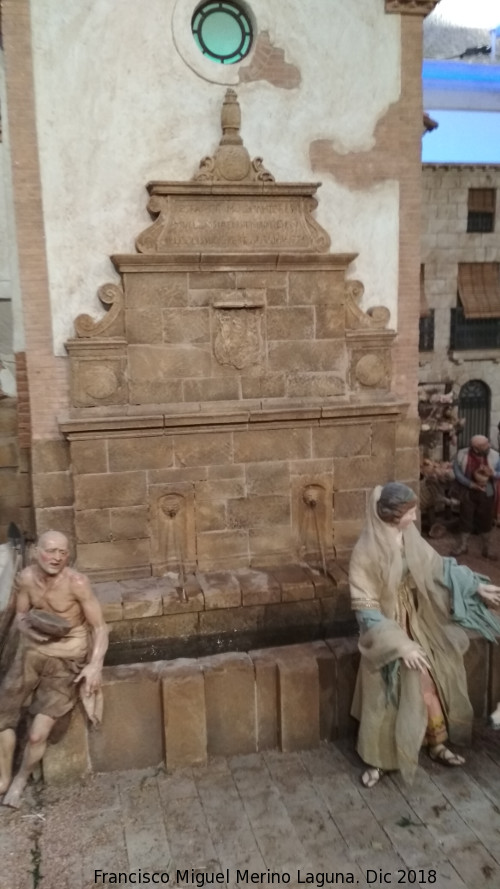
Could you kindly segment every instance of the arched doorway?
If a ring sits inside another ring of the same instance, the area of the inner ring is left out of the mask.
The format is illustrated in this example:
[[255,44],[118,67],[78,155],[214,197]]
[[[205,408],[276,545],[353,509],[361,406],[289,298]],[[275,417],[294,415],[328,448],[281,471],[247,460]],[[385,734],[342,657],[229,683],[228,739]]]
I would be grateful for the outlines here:
[[491,394],[489,386],[481,380],[470,380],[460,388],[458,406],[459,416],[465,419],[465,425],[459,436],[459,447],[466,447],[474,434],[481,434],[489,437]]

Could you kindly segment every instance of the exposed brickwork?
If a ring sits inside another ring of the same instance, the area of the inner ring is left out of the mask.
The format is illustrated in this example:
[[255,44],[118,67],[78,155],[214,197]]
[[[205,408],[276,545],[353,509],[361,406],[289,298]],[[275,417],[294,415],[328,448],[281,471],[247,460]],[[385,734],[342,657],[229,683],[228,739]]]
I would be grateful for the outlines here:
[[[51,319],[38,153],[33,75],[29,0],[5,0],[2,4],[2,17],[7,96],[9,111],[9,127],[20,280],[25,332],[27,381],[31,400],[31,434],[33,438],[56,438],[58,434],[56,415],[68,402],[67,360],[53,356]],[[25,442],[29,432],[23,413],[23,426],[20,432]]]
[[251,61],[249,65],[240,67],[239,74],[239,79],[241,83],[261,80],[265,80],[277,87],[287,89],[297,88],[301,82],[301,73],[299,68],[285,60],[285,51],[272,45],[268,31],[263,31],[258,35]]
[[409,415],[415,415],[417,407],[420,256],[421,198],[421,141],[422,101],[421,75],[422,57],[422,22],[420,18],[410,16],[401,18],[401,94],[402,104],[396,153],[401,159],[400,176],[399,267],[398,336],[393,350],[394,386],[395,393],[410,403]]
[[398,102],[392,104],[375,126],[373,148],[363,152],[346,154],[335,151],[331,139],[321,139],[313,141],[310,146],[310,158],[312,169],[319,172],[327,171],[335,175],[336,179],[351,189],[366,189],[383,180],[398,178],[401,174],[401,166],[405,166],[405,160],[395,149],[395,140],[400,138],[401,117],[403,100],[401,96]]
[[31,444],[31,429],[30,400],[25,351],[15,354],[16,377],[17,397],[17,433],[19,446],[23,448],[30,448]]
[[34,439],[59,438],[56,416],[68,402],[67,360],[53,356],[51,318],[39,166],[33,81],[29,0],[6,0],[2,3],[4,48],[14,200],[26,352],[16,354],[16,372],[18,399],[18,441],[23,459],[16,480],[16,497],[18,501],[18,521],[23,531],[32,536],[36,533],[32,504],[29,450]]

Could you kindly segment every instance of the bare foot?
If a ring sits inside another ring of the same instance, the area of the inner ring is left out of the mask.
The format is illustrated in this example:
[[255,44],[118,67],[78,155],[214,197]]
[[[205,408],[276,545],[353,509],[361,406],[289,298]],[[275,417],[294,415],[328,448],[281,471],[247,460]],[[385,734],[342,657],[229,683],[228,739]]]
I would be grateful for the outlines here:
[[15,778],[10,785],[10,786],[2,801],[2,805],[10,807],[15,809],[19,809],[21,805],[21,797],[26,783],[23,779]]

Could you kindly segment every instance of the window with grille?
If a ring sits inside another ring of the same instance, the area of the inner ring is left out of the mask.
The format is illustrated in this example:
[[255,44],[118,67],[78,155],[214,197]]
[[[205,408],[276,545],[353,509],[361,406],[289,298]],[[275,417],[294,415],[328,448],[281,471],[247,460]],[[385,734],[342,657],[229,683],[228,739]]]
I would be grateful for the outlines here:
[[488,385],[481,380],[469,380],[462,386],[459,393],[458,406],[459,416],[465,419],[465,424],[459,436],[458,447],[467,447],[472,436],[477,434],[488,436],[490,424],[491,396],[491,391]]
[[457,307],[451,310],[450,346],[452,350],[500,349],[500,318],[477,318],[467,319],[462,304],[458,301]]
[[486,233],[494,231],[495,217],[496,189],[486,188],[470,188],[468,194],[468,207],[467,232],[472,233]]
[[434,350],[434,334],[435,330],[434,317],[434,311],[432,308],[426,316],[420,317],[419,322],[419,352],[430,352]]

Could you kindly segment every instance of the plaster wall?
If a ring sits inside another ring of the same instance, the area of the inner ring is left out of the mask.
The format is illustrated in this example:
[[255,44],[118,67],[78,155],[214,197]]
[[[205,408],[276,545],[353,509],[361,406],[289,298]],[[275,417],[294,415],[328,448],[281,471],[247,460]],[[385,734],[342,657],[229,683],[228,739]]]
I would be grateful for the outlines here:
[[[277,86],[262,78],[239,84],[241,70],[252,63],[252,55],[231,69],[203,59],[193,69],[187,46],[186,23],[195,7],[195,0],[149,0],[146,14],[138,9],[136,0],[121,0],[118,14],[115,0],[90,0],[62,5],[56,0],[31,0],[31,13],[37,130],[55,354],[65,355],[63,343],[73,332],[73,319],[82,311],[101,314],[95,292],[103,282],[116,279],[108,254],[134,251],[133,237],[147,223],[145,183],[152,179],[190,179],[203,155],[212,153],[219,140],[219,107],[227,82],[236,83],[243,116],[242,134],[251,157],[260,154],[277,181],[312,181],[309,147],[313,140],[328,139],[339,154],[366,153],[373,149],[376,125],[400,96],[400,16],[386,16],[383,3],[370,0],[312,0],[306,6],[299,0],[289,0],[283,17],[282,7],[255,0],[249,4],[258,35],[266,31],[272,44],[283,50],[285,63],[299,69],[298,86]],[[342,186],[333,173],[322,173],[317,219],[330,233],[333,251],[360,253],[347,274],[365,284],[364,308],[384,303],[391,311],[390,327],[397,327],[399,184],[390,177],[364,188]]]
[[12,396],[16,391],[14,352],[22,352],[24,348],[24,337],[17,262],[17,256],[11,174],[10,169],[10,152],[3,54],[0,50],[0,98],[2,137],[0,143],[0,357],[3,367],[0,367],[0,386],[7,395]]
[[12,312],[11,293],[12,287],[9,257],[9,248],[8,225],[5,189],[5,176],[6,170],[4,145],[0,142],[0,389],[8,395],[15,395],[15,389]]
[[[467,350],[450,353],[450,311],[457,303],[458,262],[500,262],[500,244],[498,233],[500,214],[500,165],[429,165],[423,167],[422,209],[423,213],[422,236],[422,261],[425,266],[425,288],[429,307],[435,311],[435,330],[434,351],[420,354],[419,378],[421,383],[453,382],[457,390],[469,380],[480,379],[491,388],[491,438],[496,441],[497,432],[496,427],[500,418],[500,350]],[[467,233],[468,188],[495,188],[497,198],[495,231],[488,233]]]

